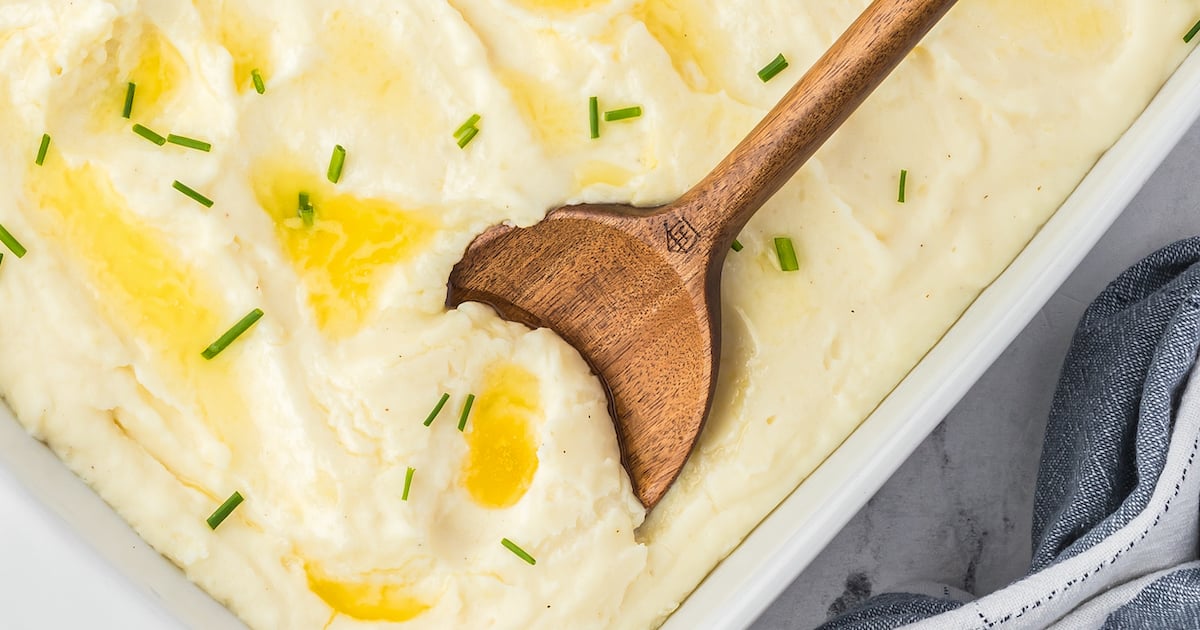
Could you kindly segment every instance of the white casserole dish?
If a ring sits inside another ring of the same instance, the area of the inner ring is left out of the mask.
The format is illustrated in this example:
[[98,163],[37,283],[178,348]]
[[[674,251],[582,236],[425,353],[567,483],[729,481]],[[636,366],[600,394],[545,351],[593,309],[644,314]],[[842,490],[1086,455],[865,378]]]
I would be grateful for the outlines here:
[[[978,299],[948,333],[856,431],[712,573],[664,626],[669,630],[746,627],[774,599],[901,464],[1038,311],[1104,233],[1165,156],[1200,115],[1200,55],[1192,53],[1134,125],[1105,156],[1011,266]],[[0,599],[8,623],[41,627],[162,628],[173,619],[186,626],[208,629],[242,628],[237,620],[144,543],[104,502],[63,466],[49,450],[29,437],[5,408],[0,406]]]

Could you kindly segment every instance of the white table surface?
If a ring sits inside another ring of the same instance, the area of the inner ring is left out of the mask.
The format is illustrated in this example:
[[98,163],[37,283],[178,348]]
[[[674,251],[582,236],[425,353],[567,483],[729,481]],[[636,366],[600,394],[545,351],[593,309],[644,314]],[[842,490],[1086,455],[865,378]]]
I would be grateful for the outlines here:
[[[149,599],[137,595],[129,583],[70,530],[64,522],[41,505],[12,477],[0,468],[0,630],[113,630],[170,629],[182,628],[168,614]],[[79,562],[80,557],[96,558],[95,562]]]
[[[1030,516],[1038,456],[1054,384],[1073,329],[1086,304],[1121,270],[1155,249],[1181,237],[1200,233],[1200,128],[1191,131],[1092,254],[994,366],[884,488],[754,625],[755,630],[810,628],[869,594],[908,582],[934,580],[984,594],[1025,573],[1030,552]],[[18,510],[13,507],[35,502],[14,479],[0,471],[0,628],[7,630],[127,630],[179,628],[151,599],[131,594],[119,575],[99,562],[85,567],[69,559],[90,550],[46,509]],[[32,516],[12,518],[19,511]]]

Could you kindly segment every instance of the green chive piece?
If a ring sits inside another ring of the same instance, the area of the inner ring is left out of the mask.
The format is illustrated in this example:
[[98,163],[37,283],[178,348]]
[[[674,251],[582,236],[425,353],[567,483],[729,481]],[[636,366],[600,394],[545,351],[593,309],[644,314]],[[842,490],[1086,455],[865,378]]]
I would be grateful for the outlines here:
[[906,203],[906,188],[908,172],[909,171],[901,169],[900,173],[898,195],[898,203]]
[[592,139],[596,139],[600,137],[599,122],[600,122],[599,113],[598,97],[592,95],[589,99],[589,120],[590,136]]
[[42,137],[35,161],[36,165],[41,166],[43,165],[50,145],[51,139],[49,134],[44,133]]
[[234,341],[254,325],[264,314],[262,310],[256,308],[243,318],[225,333],[221,337],[202,352],[202,356],[207,360],[211,360],[227,348]]
[[0,225],[0,242],[8,248],[18,259],[23,258],[27,251],[25,247],[2,225]]
[[334,147],[327,173],[327,177],[330,182],[336,184],[340,181],[346,158],[346,149],[340,144]]
[[438,416],[450,397],[449,393],[443,393],[438,402],[429,414],[423,424],[427,427],[431,425],[434,420]]
[[515,555],[530,565],[536,565],[536,560],[528,553],[516,544],[507,538],[503,538],[501,544]]
[[309,194],[305,192],[300,192],[298,202],[298,214],[306,227],[312,227],[315,222],[315,209],[310,200]]
[[173,134],[169,134],[166,139],[167,142],[180,146],[204,152],[208,152],[212,149],[212,144],[199,140]]
[[473,139],[479,132],[477,125],[481,118],[480,114],[473,114],[454,132],[454,136],[460,149],[464,149]]
[[765,83],[769,81],[789,66],[788,62],[781,52],[778,56],[761,69],[757,73],[761,81]]
[[460,149],[464,149],[474,138],[478,134],[479,130],[477,127],[471,127],[459,138],[457,143]]
[[2,265],[4,257],[3,253],[1,251],[0,253],[0,265]]
[[479,114],[473,114],[454,132],[453,136],[455,139],[459,139],[470,130],[476,127],[476,124],[480,121],[481,117]]
[[177,180],[173,182],[172,187],[186,196],[187,196],[207,208],[211,208],[214,203],[212,200]]
[[210,529],[214,530],[245,500],[240,493],[236,491],[206,519]]
[[251,70],[251,77],[255,89],[258,94],[264,94],[266,89],[264,80],[258,68]]
[[475,399],[475,394],[469,394],[460,415],[458,426],[460,432],[465,430],[469,415]]
[[739,252],[743,250],[744,246],[739,241],[735,239],[732,244],[731,247],[734,252]]
[[411,467],[408,467],[406,472],[405,483],[402,495],[402,501],[408,501],[410,490],[415,469]]
[[799,270],[799,265],[792,240],[787,237],[776,237],[774,241],[780,264],[782,271],[789,272]]
[[164,146],[167,140],[164,137],[150,129],[140,124],[134,124],[132,129],[135,133],[144,138],[159,146]]
[[608,111],[604,113],[604,121],[610,122],[636,118],[642,116],[642,108],[639,106],[634,106]]
[[1186,43],[1190,43],[1200,32],[1200,21],[1198,21],[1184,37],[1183,40]]
[[130,81],[127,85],[127,89],[124,102],[122,117],[128,120],[131,116],[134,100],[136,88],[136,84]]

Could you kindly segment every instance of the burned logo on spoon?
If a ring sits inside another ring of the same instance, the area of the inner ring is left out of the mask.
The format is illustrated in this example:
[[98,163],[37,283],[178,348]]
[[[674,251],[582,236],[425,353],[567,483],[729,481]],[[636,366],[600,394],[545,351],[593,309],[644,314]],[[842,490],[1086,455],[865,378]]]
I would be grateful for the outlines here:
[[663,225],[666,232],[668,247],[668,251],[679,253],[689,253],[699,242],[700,234],[684,217],[680,217],[674,223],[664,220]]

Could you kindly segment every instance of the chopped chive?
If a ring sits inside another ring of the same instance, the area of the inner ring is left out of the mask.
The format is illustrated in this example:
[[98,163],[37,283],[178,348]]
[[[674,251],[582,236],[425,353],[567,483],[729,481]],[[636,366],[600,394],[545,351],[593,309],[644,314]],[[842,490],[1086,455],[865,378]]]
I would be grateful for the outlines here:
[[128,120],[131,116],[136,88],[136,84],[130,81],[127,85],[127,89],[123,109],[122,117]]
[[0,265],[2,265],[4,256],[2,252],[0,252]]
[[327,172],[327,177],[330,182],[335,184],[339,182],[344,166],[346,158],[346,149],[339,144],[334,147],[331,157],[330,163]]
[[596,139],[600,137],[599,124],[599,114],[598,97],[592,95],[589,99],[589,122],[590,136],[592,139]]
[[193,149],[204,152],[208,152],[212,149],[212,144],[199,140],[173,134],[169,134],[166,139],[167,142],[180,146]]
[[212,207],[214,202],[200,193],[177,180],[173,182],[172,187],[207,208]]
[[202,352],[202,356],[206,359],[211,360],[227,348],[234,341],[243,334],[261,318],[264,314],[262,310],[256,308],[243,318],[225,333],[221,337]]
[[207,523],[212,530],[216,529],[244,500],[240,492],[236,491],[223,503],[206,519]]
[[1184,37],[1183,40],[1186,43],[1190,43],[1200,32],[1200,21],[1198,21]]
[[458,139],[457,143],[460,149],[464,149],[473,139],[478,134],[479,130],[477,127],[471,127]]
[[739,241],[735,239],[732,244],[731,247],[734,252],[738,252],[742,251],[744,247]]
[[41,166],[43,165],[50,145],[51,139],[49,134],[43,133],[35,161],[36,165]]
[[905,203],[906,199],[906,187],[908,171],[903,169],[900,172],[898,196],[898,203]]
[[477,125],[481,118],[480,114],[473,114],[454,132],[453,137],[455,138],[460,149],[465,148],[479,132]]
[[615,110],[611,110],[604,113],[604,121],[610,122],[636,118],[642,116],[642,109],[639,105]]
[[423,424],[427,427],[430,426],[435,419],[439,414],[449,399],[450,397],[448,393],[443,393],[438,402],[429,414]]
[[761,81],[765,83],[769,81],[789,66],[788,62],[781,52],[778,56],[761,69],[757,73]]
[[469,415],[475,399],[475,394],[469,394],[460,415],[458,426],[460,432],[465,430]]
[[455,139],[459,139],[470,130],[476,127],[476,124],[480,121],[481,117],[479,114],[473,114],[454,132],[453,136]]
[[402,495],[402,501],[408,501],[409,494],[414,473],[415,473],[415,469],[411,467],[408,467],[406,472],[404,489]]
[[132,129],[135,133],[144,138],[159,146],[164,146],[167,140],[164,137],[150,129],[140,124],[134,124]]
[[17,258],[23,258],[27,251],[25,247],[2,225],[0,225],[0,243],[4,244]]
[[312,227],[315,222],[315,209],[310,200],[309,194],[305,192],[300,192],[298,202],[298,214],[306,227]]
[[251,70],[251,77],[255,89],[258,94],[264,94],[266,89],[264,80],[258,68]]
[[501,544],[515,555],[530,565],[536,565],[536,561],[530,554],[525,551],[515,543],[506,538],[502,538]]
[[780,264],[782,271],[788,272],[799,270],[799,265],[791,238],[785,237],[776,237],[774,241]]

